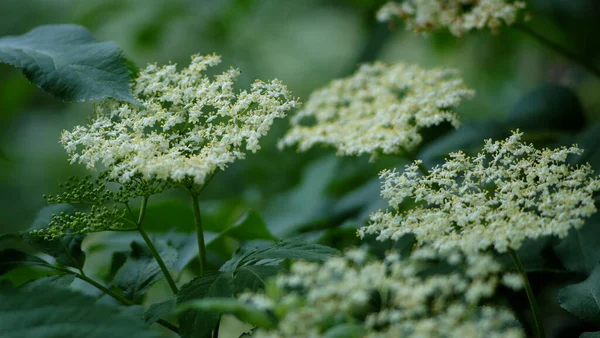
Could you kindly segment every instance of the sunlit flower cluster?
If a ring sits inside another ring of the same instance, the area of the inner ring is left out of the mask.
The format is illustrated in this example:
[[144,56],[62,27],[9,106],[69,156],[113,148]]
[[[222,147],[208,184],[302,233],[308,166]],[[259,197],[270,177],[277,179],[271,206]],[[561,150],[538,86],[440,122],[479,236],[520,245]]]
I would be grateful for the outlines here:
[[[455,253],[442,260],[430,250],[418,250],[405,260],[395,253],[388,253],[384,260],[372,260],[362,251],[354,249],[342,257],[335,257],[321,264],[302,262],[293,263],[290,274],[280,276],[261,294],[244,294],[239,297],[258,309],[274,314],[278,320],[278,325],[274,330],[256,329],[252,337],[318,337],[341,336],[380,337],[524,337],[523,333],[514,317],[505,309],[488,307],[484,305],[499,285],[506,285],[505,280],[518,279],[519,275],[501,275],[502,267],[490,256],[481,254],[465,256]],[[522,286],[510,282],[510,288]]]
[[291,96],[285,85],[277,80],[267,82],[257,81],[252,84],[250,90],[234,91],[234,83],[241,71],[232,68],[212,78],[205,74],[207,69],[220,63],[220,57],[215,55],[201,56],[192,56],[190,65],[178,72],[175,65],[158,66],[150,65],[139,74],[134,87],[134,93],[144,107],[115,102],[104,102],[96,107],[96,115],[89,125],[76,127],[71,131],[64,131],[61,137],[61,143],[70,156],[71,162],[84,163],[90,170],[101,164],[107,167],[111,177],[125,183],[137,175],[144,178],[178,181],[190,180],[201,186],[216,169],[223,169],[230,163],[245,156],[246,151],[256,152],[260,148],[259,139],[267,133],[274,119],[284,117],[288,111],[297,105],[297,100]]
[[377,20],[382,21],[389,21],[395,18],[401,18],[406,24],[408,29],[420,33],[446,28],[454,35],[459,36],[471,30],[488,28],[495,32],[503,25],[511,25],[515,23],[519,14],[525,7],[525,1],[506,0],[406,0],[401,2],[390,2],[384,5],[377,13]]
[[[482,152],[475,157],[470,157],[461,152],[452,153],[443,165],[434,167],[424,178],[418,172],[417,163],[408,166],[403,173],[386,170],[381,173],[382,184],[382,196],[387,199],[393,210],[379,211],[371,215],[371,224],[359,230],[359,235],[377,234],[379,240],[396,239],[407,233],[413,233],[420,243],[427,243],[442,251],[460,248],[466,252],[474,252],[492,247],[499,252],[506,252],[508,248],[517,250],[525,239],[533,239],[550,235],[565,237],[570,229],[582,226],[585,219],[596,212],[593,194],[600,190],[600,178],[594,175],[590,165],[573,166],[566,163],[568,155],[583,153],[577,146],[539,150],[521,141],[522,133],[514,132],[512,136],[502,141],[487,140]],[[407,200],[417,202],[416,206],[408,210],[403,210],[402,203]]]
[[400,63],[389,65],[378,62],[373,64],[363,64],[356,73],[349,77],[335,80],[325,87],[314,92],[302,110],[292,117],[292,127],[287,134],[280,142],[281,147],[297,144],[300,151],[304,151],[316,144],[323,144],[336,147],[338,155],[385,154],[397,154],[415,148],[422,140],[420,129],[446,122],[458,126],[457,117],[452,109],[464,99],[470,98],[474,92],[466,87],[456,71],[447,69],[422,69],[417,66]]

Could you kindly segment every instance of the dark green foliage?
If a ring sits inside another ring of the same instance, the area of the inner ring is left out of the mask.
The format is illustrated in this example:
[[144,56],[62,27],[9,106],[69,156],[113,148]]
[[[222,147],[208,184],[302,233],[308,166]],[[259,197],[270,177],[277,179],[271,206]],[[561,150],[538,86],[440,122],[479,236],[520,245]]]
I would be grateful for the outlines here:
[[[143,243],[136,242],[131,242],[132,249],[127,259],[117,272],[114,278],[114,285],[122,289],[126,298],[133,300],[139,299],[147,290],[152,285],[163,278],[163,275],[158,264],[150,252]],[[166,246],[158,250],[167,267],[172,266],[177,258],[177,252],[171,247]]]
[[51,222],[56,214],[69,213],[73,211],[73,206],[66,204],[49,205],[42,209],[38,214],[32,225],[27,231],[22,234],[22,239],[38,250],[54,257],[59,264],[79,269],[83,268],[85,260],[85,254],[80,247],[85,235],[79,235],[69,236],[47,240],[39,236],[30,234],[30,231],[46,229]]
[[97,42],[85,28],[75,25],[47,25],[38,27],[21,36],[11,36],[0,38],[0,61],[21,69],[26,77],[47,92],[60,99],[67,101],[86,101],[112,98],[134,104],[139,104],[132,96],[130,88],[130,72],[120,49],[117,45],[111,42]]
[[13,249],[6,249],[4,250],[0,250],[0,276],[16,268],[24,266],[45,266],[49,264],[40,258],[32,255],[27,254],[21,251]]
[[146,327],[143,322],[116,307],[103,304],[96,303],[94,299],[74,291],[54,286],[50,284],[45,284],[35,288],[24,288],[16,290],[0,289],[0,337],[21,338],[79,338],[83,337],[90,338],[122,337],[137,338],[152,338],[159,337],[156,333]]
[[[182,287],[177,297],[177,305],[180,306],[192,300],[214,298],[233,297],[233,274],[230,272],[208,272],[203,276],[195,279]],[[211,337],[212,332],[218,323],[220,317],[217,313],[188,310],[183,312],[179,315],[180,331],[182,337],[187,338],[198,338]]]
[[506,116],[505,121],[510,128],[518,128],[523,131],[541,131],[545,132],[566,131],[579,131],[585,126],[585,118],[582,105],[576,94],[569,88],[560,85],[552,84],[546,84],[538,87],[523,95]]
[[568,311],[582,320],[593,323],[600,323],[600,265],[598,265],[591,273],[587,279],[579,283],[568,286],[560,290],[558,298],[561,307]]

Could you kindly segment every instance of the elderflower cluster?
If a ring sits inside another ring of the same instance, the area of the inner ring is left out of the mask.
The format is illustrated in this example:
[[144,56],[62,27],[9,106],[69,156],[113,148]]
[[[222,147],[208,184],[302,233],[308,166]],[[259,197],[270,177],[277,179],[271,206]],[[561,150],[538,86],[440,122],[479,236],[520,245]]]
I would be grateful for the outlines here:
[[[396,240],[406,233],[413,233],[419,242],[429,244],[441,251],[460,249],[466,252],[475,252],[492,247],[501,253],[511,249],[517,250],[525,239],[533,239],[551,235],[565,237],[570,229],[582,226],[585,219],[596,212],[593,193],[600,191],[600,177],[594,175],[590,164],[575,166],[565,163],[569,155],[583,153],[577,146],[538,150],[531,145],[521,142],[522,133],[516,132],[503,141],[487,140],[482,152],[473,158],[461,152],[452,153],[443,165],[434,167],[427,176],[418,175],[418,162],[407,167],[403,173],[386,170],[381,173],[382,184],[382,196],[387,199],[393,210],[375,212],[371,217],[371,224],[359,230],[359,235],[378,234],[378,240]],[[416,203],[416,207],[403,211],[401,203],[408,199]]]
[[297,105],[297,101],[279,80],[267,82],[257,81],[252,84],[250,90],[234,91],[234,83],[241,71],[232,68],[212,78],[205,74],[206,70],[220,63],[220,57],[216,55],[201,56],[196,55],[191,58],[190,65],[178,72],[175,65],[158,66],[150,65],[141,72],[135,83],[134,93],[144,107],[118,102],[104,102],[96,107],[96,116],[88,126],[76,126],[72,131],[63,131],[60,141],[70,156],[71,163],[85,163],[90,170],[101,164],[107,167],[111,177],[123,183],[135,177],[150,179],[170,180],[178,182],[189,180],[201,186],[208,177],[218,169],[223,169],[234,160],[244,158],[246,151],[256,152],[260,148],[259,139],[268,132],[274,119],[284,117],[288,111]]
[[400,3],[396,2],[389,2],[379,9],[377,16],[378,21],[389,21],[395,18],[400,18],[406,23],[407,28],[418,33],[431,31],[446,27],[454,36],[459,36],[471,30],[488,28],[495,32],[503,25],[511,25],[515,23],[519,14],[525,7],[525,1],[506,0],[406,0]]
[[252,336],[259,338],[354,336],[367,337],[525,337],[522,329],[508,310],[485,306],[485,302],[494,295],[496,288],[501,285],[519,289],[522,285],[513,282],[506,285],[505,280],[514,281],[516,275],[508,274],[502,277],[502,267],[489,255],[478,254],[466,256],[455,253],[443,259],[430,250],[419,249],[405,260],[395,253],[388,253],[384,261],[368,259],[364,251],[354,249],[342,257],[331,258],[323,264],[302,262],[297,262],[292,265],[290,274],[277,276],[275,282],[268,285],[265,293],[240,295],[240,299],[262,311],[273,314],[278,322],[274,329],[256,329]]
[[282,147],[297,144],[300,151],[304,151],[316,144],[323,144],[336,147],[338,155],[352,155],[371,154],[373,158],[379,154],[395,154],[414,149],[423,140],[419,132],[423,128],[448,122],[456,127],[460,123],[452,109],[464,99],[470,98],[474,92],[466,87],[456,71],[447,69],[434,69],[428,70],[403,63],[390,64],[378,63],[362,65],[356,73],[349,77],[335,80],[328,85],[312,94],[303,109],[291,119],[292,127],[278,145]]

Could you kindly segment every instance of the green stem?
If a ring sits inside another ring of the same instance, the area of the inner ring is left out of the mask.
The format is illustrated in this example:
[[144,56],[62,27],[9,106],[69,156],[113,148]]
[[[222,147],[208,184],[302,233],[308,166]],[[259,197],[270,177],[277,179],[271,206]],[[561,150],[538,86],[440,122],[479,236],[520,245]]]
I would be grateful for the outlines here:
[[192,204],[194,212],[194,216],[197,238],[198,247],[199,251],[200,265],[200,276],[202,276],[204,272],[206,265],[206,250],[202,225],[201,219],[201,215],[199,205],[199,199],[198,194],[190,190],[190,194],[192,199]]
[[527,34],[556,52],[563,55],[572,60],[596,76],[600,78],[600,70],[593,63],[586,59],[569,50],[555,42],[542,35],[523,25],[515,25],[516,28]]
[[[135,304],[128,299],[112,291],[104,286],[93,279],[84,274],[83,271],[76,273],[70,270],[50,265],[48,265],[49,268],[66,273],[73,274],[78,278],[97,288],[99,290],[113,298],[123,305],[126,306],[131,306]],[[175,325],[163,319],[158,319],[157,323],[170,330],[178,334],[179,334],[179,328]]]
[[542,323],[542,319],[538,304],[537,302],[530,283],[528,277],[521,260],[516,251],[512,249],[508,249],[510,255],[517,269],[523,280],[524,285],[527,296],[529,301],[530,307],[534,321],[536,337],[540,338],[544,338],[545,334]]
[[179,290],[173,278],[158,251],[151,240],[148,235],[143,229],[142,225],[145,214],[147,207],[148,197],[144,196],[142,203],[138,220],[138,231],[157,262],[171,289],[174,294],[177,294]]

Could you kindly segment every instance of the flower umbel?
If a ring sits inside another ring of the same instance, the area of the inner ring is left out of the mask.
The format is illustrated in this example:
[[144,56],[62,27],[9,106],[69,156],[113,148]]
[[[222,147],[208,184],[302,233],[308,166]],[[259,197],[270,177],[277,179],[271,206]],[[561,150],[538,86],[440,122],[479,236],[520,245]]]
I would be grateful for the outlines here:
[[354,249],[342,257],[335,257],[322,264],[299,262],[292,264],[291,274],[279,276],[273,284],[268,285],[265,294],[244,294],[239,297],[258,309],[275,314],[279,321],[275,330],[257,329],[253,336],[260,337],[327,337],[351,328],[353,335],[364,337],[524,337],[523,331],[508,310],[484,306],[485,302],[494,294],[497,287],[503,283],[502,268],[490,255],[479,254],[466,256],[455,253],[444,260],[430,250],[418,250],[405,260],[395,253],[388,253],[383,262],[365,257],[365,252]]
[[378,62],[361,66],[355,74],[347,78],[335,80],[323,88],[314,92],[310,97],[304,108],[292,118],[292,128],[280,142],[280,147],[298,144],[299,151],[304,151],[319,143],[336,147],[338,155],[359,155],[367,153],[376,156],[380,153],[387,154],[395,154],[415,148],[421,141],[420,129],[446,122],[458,127],[458,120],[452,109],[464,99],[470,98],[474,92],[466,87],[456,71],[447,69],[435,69],[427,70],[403,63],[389,65]]
[[[600,191],[600,177],[594,175],[590,165],[573,166],[566,163],[568,155],[583,153],[577,146],[539,150],[521,141],[522,133],[516,132],[506,140],[494,142],[488,139],[481,153],[473,158],[461,152],[452,153],[443,165],[432,168],[429,175],[423,177],[418,174],[417,163],[408,166],[403,173],[386,170],[380,174],[383,180],[382,195],[394,210],[381,211],[371,214],[371,224],[359,230],[359,235],[376,234],[380,240],[391,239],[395,240],[407,233],[413,233],[420,243],[429,243],[441,251],[460,249],[466,252],[474,252],[492,247],[502,254],[510,248],[517,251],[525,239],[533,239],[551,235],[565,237],[570,229],[582,226],[585,219],[595,212],[593,193]],[[418,206],[407,211],[401,210],[400,203],[411,198]]]
[[234,91],[233,84],[240,71],[232,68],[212,78],[205,74],[206,69],[220,64],[220,57],[215,55],[202,56],[194,55],[189,66],[178,72],[175,65],[158,66],[150,65],[141,72],[135,83],[134,92],[144,108],[122,103],[108,101],[96,106],[96,116],[88,126],[78,126],[71,131],[64,131],[60,142],[69,154],[72,163],[85,163],[89,169],[94,169],[99,163],[107,167],[111,177],[123,183],[137,176],[147,179],[170,180],[180,182],[188,180],[200,186],[216,169],[223,169],[234,160],[244,158],[246,151],[256,152],[260,148],[259,139],[267,133],[274,119],[282,117],[298,103],[280,81],[274,80],[269,82],[255,81],[249,90]]
[[418,33],[431,31],[443,28],[447,28],[453,35],[459,36],[471,30],[488,28],[495,32],[503,25],[512,25],[517,19],[519,12],[525,8],[525,2],[513,0],[406,0],[400,3],[396,2],[389,2],[379,9],[377,16],[378,21],[389,21],[397,17],[402,19],[406,23],[407,29],[412,30]]

